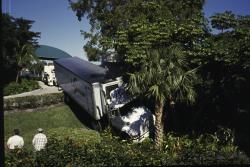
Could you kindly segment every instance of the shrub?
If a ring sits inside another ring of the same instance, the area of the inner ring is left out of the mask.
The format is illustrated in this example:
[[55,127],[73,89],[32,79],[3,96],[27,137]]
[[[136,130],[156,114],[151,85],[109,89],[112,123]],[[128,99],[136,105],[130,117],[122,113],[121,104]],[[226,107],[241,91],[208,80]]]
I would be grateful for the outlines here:
[[[79,145],[73,140],[68,138],[64,143],[54,139],[51,142],[46,152],[46,157],[54,157],[46,160],[44,166],[48,166],[51,164],[55,165],[59,162],[61,166],[134,166],[150,166],[148,165],[158,166],[188,164],[193,165],[200,164],[204,165],[211,164],[246,164],[250,162],[246,159],[240,159],[237,157],[232,158],[233,155],[240,151],[231,143],[223,140],[234,141],[228,138],[219,138],[218,133],[201,135],[197,138],[191,138],[188,136],[178,136],[172,133],[167,134],[165,138],[165,148],[161,151],[155,151],[151,140],[147,140],[139,144],[135,144],[118,139],[120,138],[113,137],[108,133],[103,133],[101,142],[94,145],[83,144]],[[223,156],[222,159],[217,155]]]
[[12,98],[4,99],[4,108],[5,110],[22,109],[34,108],[43,106],[48,105],[57,104],[63,102],[64,97],[62,93],[55,93],[51,94],[47,94],[34,96],[29,96]]
[[31,167],[35,166],[34,161],[34,156],[33,158],[32,152],[29,152],[25,149],[14,149],[16,150],[11,150],[6,153],[5,156],[5,160],[4,164],[6,164],[3,166],[10,167],[14,167],[12,166],[18,167],[20,166]]
[[18,83],[12,82],[5,87],[4,88],[3,92],[4,96],[12,95],[21,93],[26,92],[33,91],[31,90],[39,89],[40,87],[37,81],[33,80],[22,79],[20,84]]
[[[250,163],[248,158],[235,156],[232,159],[232,155],[238,155],[239,152],[234,145],[225,142],[222,146],[220,142],[224,142],[225,138],[218,138],[217,134],[208,134],[202,135],[196,138],[192,138],[188,136],[177,136],[176,134],[172,133],[167,134],[164,141],[164,147],[163,151],[155,151],[151,140],[147,140],[141,143],[136,143],[136,144],[124,141],[105,132],[101,134],[102,139],[101,142],[94,143],[82,142],[79,145],[80,136],[74,138],[75,133],[82,133],[82,130],[76,130],[70,138],[68,137],[61,139],[57,136],[61,130],[64,135],[71,135],[70,131],[74,131],[74,129],[68,129],[70,130],[63,129],[56,131],[56,129],[49,132],[52,136],[56,135],[56,137],[50,137],[49,141],[45,150],[38,152],[35,157],[34,162],[38,163],[41,166],[84,166],[153,166],[182,165],[195,165],[200,164],[204,165],[229,164],[236,165],[248,164]],[[5,162],[10,162],[8,158]],[[227,149],[229,148],[235,148],[233,149]],[[230,155],[229,157],[225,155]]]
[[239,151],[237,146],[235,146],[234,141],[234,137],[231,130],[226,128],[219,128],[218,131],[213,134],[204,134],[199,136],[195,138],[191,138],[187,136],[182,136],[180,137],[175,134],[171,133],[167,134],[164,143],[165,143],[164,152],[168,153],[168,156],[173,158],[177,163],[194,164],[202,165],[219,164],[249,164],[249,160],[245,155],[245,158],[240,158],[238,155],[243,153]]
[[80,145],[91,145],[102,142],[101,141],[101,137],[100,134],[93,130],[82,128],[73,128],[59,127],[61,128],[56,128],[48,130],[47,134],[48,138],[54,138],[62,142],[66,141],[67,140],[73,140],[75,144]]

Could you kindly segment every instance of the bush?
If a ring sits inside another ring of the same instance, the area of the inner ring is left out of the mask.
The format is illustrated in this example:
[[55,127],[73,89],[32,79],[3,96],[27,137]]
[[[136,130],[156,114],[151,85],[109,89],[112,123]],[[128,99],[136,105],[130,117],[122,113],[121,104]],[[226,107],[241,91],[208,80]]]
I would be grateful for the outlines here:
[[40,87],[37,81],[33,80],[22,79],[20,84],[15,82],[12,82],[5,87],[4,88],[3,92],[4,96],[12,95],[21,93],[26,92],[33,91],[31,90],[39,89]]
[[[243,156],[239,157],[233,155],[239,155],[239,151],[232,143],[223,141],[227,138],[220,138],[215,134],[210,134],[202,135],[196,138],[191,138],[188,136],[178,136],[172,133],[166,134],[164,145],[164,149],[161,151],[154,150],[153,144],[151,140],[147,140],[141,143],[134,144],[126,141],[124,141],[105,132],[106,133],[101,134],[102,139],[100,143],[90,144],[85,142],[79,143],[80,138],[76,137],[60,139],[51,137],[45,150],[38,152],[34,161],[39,164],[39,166],[82,166],[150,166],[185,165],[195,165],[199,164],[206,165],[229,164],[236,165],[248,164],[250,163],[248,158]],[[55,129],[51,134],[53,136],[56,131]],[[69,135],[70,129],[65,133]],[[5,162],[11,162],[8,158]],[[82,133],[81,130],[78,132]]]
[[73,140],[75,144],[81,145],[88,144],[86,145],[91,145],[102,142],[101,141],[101,137],[100,134],[93,130],[82,128],[73,128],[59,127],[61,128],[56,128],[48,130],[47,134],[48,138],[54,138],[62,142],[66,141],[67,140]]
[[5,160],[4,164],[6,164],[3,166],[9,167],[13,167],[13,166],[17,167],[22,166],[29,167],[33,167],[35,166],[34,162],[34,158],[32,154],[32,152],[30,152],[25,149],[14,149],[16,150],[11,150],[6,153],[5,156]]
[[4,99],[4,110],[22,109],[36,108],[39,107],[47,105],[57,104],[63,102],[64,96],[62,93],[54,93],[52,94],[48,94],[33,96],[29,96],[12,98]]
[[168,156],[173,158],[178,163],[193,164],[203,165],[220,164],[250,164],[248,157],[246,156],[239,157],[240,154],[245,155],[239,151],[237,146],[235,146],[234,141],[234,137],[230,129],[223,128],[219,128],[214,134],[204,134],[199,136],[195,138],[191,138],[187,136],[182,136],[180,137],[175,134],[171,133],[167,134],[165,141],[164,148],[164,152],[168,153]]

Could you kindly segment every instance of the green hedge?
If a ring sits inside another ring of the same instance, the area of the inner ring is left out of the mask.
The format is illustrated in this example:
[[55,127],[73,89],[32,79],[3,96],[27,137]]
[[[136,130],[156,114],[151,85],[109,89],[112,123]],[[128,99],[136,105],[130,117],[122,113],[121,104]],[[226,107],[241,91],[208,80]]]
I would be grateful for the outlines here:
[[50,129],[46,132],[47,134],[48,140],[50,140],[50,138],[54,138],[58,140],[59,141],[74,140],[74,142],[80,145],[89,144],[87,145],[91,145],[102,142],[101,141],[101,137],[99,133],[93,130],[88,129],[84,128],[71,128],[62,127],[58,128]]
[[4,99],[4,110],[22,109],[26,109],[39,107],[49,105],[55,104],[63,102],[64,97],[63,93],[54,93],[52,94],[48,94],[33,96],[29,96],[12,98]]
[[37,89],[41,88],[40,87],[37,81],[34,80],[22,79],[20,84],[15,82],[12,82],[6,86],[4,88],[3,92],[4,96],[12,95],[22,93],[31,91]]
[[32,167],[36,166],[35,163],[35,159],[34,154],[26,149],[14,149],[16,150],[9,151],[5,154],[5,158],[4,165],[6,167]]
[[195,137],[183,136],[178,136],[172,133],[167,134],[164,141],[163,150],[161,151],[154,150],[153,144],[151,140],[147,140],[142,143],[136,144],[131,143],[118,139],[120,138],[113,137],[108,133],[101,134],[102,139],[100,143],[90,145],[87,143],[80,143],[71,138],[67,138],[63,141],[55,138],[50,138],[48,143],[46,149],[36,154],[34,159],[31,151],[29,155],[24,151],[24,156],[18,156],[22,158],[14,160],[15,154],[6,156],[5,165],[8,166],[14,166],[23,161],[31,161],[30,163],[36,163],[40,166],[54,167],[55,166],[72,166],[76,167],[81,166],[154,166],[183,165],[237,165],[250,164],[248,157],[241,153],[233,143],[234,138],[224,134],[222,137],[217,133],[213,134],[208,134]]

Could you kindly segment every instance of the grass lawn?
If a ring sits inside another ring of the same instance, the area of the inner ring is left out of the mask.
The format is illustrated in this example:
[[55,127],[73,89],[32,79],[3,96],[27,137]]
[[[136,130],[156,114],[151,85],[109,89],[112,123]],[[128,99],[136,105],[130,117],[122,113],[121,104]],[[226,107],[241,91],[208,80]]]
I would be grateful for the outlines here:
[[85,126],[77,119],[68,106],[64,105],[60,105],[62,106],[50,107],[52,108],[38,109],[37,111],[29,112],[25,112],[5,113],[4,116],[4,135],[5,147],[7,141],[9,137],[13,135],[13,129],[18,128],[20,131],[22,137],[23,135],[24,141],[24,147],[29,148],[27,149],[32,149],[32,144],[31,144],[33,137],[37,132],[37,128],[43,128],[45,132],[49,130],[49,129],[62,127],[71,128],[85,128]]

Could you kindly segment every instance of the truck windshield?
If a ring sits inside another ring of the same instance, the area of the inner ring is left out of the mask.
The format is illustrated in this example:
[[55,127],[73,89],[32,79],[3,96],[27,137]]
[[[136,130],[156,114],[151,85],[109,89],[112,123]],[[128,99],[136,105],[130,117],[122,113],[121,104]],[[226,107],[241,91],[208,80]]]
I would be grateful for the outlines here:
[[107,99],[111,99],[110,92],[115,89],[118,88],[118,84],[114,84],[116,85],[113,85],[106,87],[106,95]]
[[109,105],[110,108],[113,109],[122,107],[124,105],[130,101],[130,99],[125,90],[125,89],[124,85],[119,86],[116,84],[117,85],[110,86],[106,88],[107,97],[107,101]]

